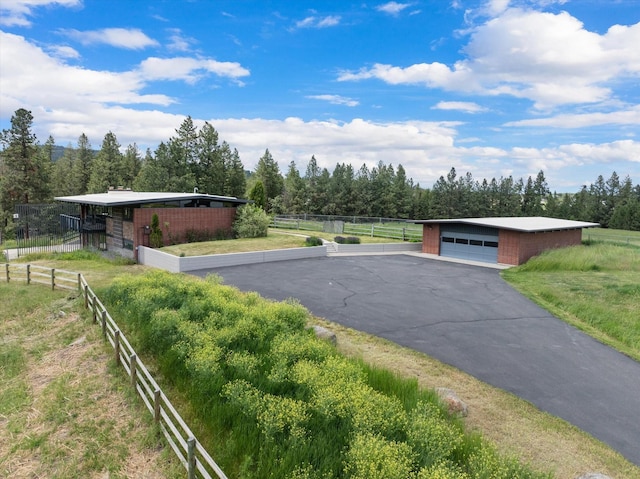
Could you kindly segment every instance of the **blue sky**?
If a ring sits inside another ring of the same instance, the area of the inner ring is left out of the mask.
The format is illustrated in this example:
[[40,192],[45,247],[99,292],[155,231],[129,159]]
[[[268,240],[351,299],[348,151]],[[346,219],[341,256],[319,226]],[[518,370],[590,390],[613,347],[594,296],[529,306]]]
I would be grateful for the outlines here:
[[59,145],[76,144],[79,135],[84,132],[97,150],[107,132],[113,131],[124,148],[134,141],[142,151],[170,138],[188,114],[199,125],[208,120],[224,140],[237,149],[246,168],[252,170],[267,147],[284,172],[293,160],[303,174],[311,155],[331,171],[337,162],[373,166],[379,162],[401,164],[415,181],[428,188],[453,166],[460,175],[470,171],[476,179],[506,176],[527,177],[543,169],[552,191],[571,192],[615,171],[640,183],[640,0],[436,0],[352,2],[347,1],[152,0],[3,0],[0,4],[0,128],[8,128],[13,111],[27,107],[34,115],[34,131],[42,143],[51,134]]

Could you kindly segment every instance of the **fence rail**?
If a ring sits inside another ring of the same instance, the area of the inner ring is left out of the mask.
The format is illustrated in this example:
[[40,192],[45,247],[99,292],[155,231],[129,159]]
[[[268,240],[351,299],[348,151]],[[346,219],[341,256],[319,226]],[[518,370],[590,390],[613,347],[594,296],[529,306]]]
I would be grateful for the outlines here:
[[600,241],[610,243],[617,243],[631,245],[640,246],[640,236],[635,236],[615,235],[597,232],[595,232],[588,230],[583,230],[583,240],[590,241]]
[[270,227],[275,228],[334,233],[397,239],[405,241],[422,241],[422,225],[416,225],[403,221],[380,218],[342,217],[294,215],[295,216],[274,216]]
[[[85,308],[90,310],[93,324],[100,324],[104,339],[110,343],[114,351],[114,360],[122,366],[130,378],[131,386],[135,389],[158,424],[170,446],[186,469],[188,479],[202,478],[207,479],[228,479],[225,474],[196,438],[194,434],[168,399],[103,304],[91,288],[82,274],[58,269],[48,268],[36,265],[19,265],[4,263],[6,281],[23,281],[28,284],[35,283],[50,285],[52,289],[59,288],[78,290],[83,296]],[[40,279],[47,278],[47,282]]]

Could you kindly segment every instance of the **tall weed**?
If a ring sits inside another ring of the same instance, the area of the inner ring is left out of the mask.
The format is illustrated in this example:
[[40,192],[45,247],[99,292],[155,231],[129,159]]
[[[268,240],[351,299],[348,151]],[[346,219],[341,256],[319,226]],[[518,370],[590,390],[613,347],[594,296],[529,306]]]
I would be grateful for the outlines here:
[[415,381],[408,381],[341,356],[331,343],[318,339],[307,327],[309,312],[296,302],[275,303],[221,284],[219,278],[200,279],[154,271],[141,277],[123,277],[115,281],[104,296],[113,312],[126,323],[143,349],[155,355],[164,375],[186,391],[203,424],[217,440],[213,445],[217,459],[230,476],[253,478],[287,477],[296,478],[385,478],[426,477],[427,469],[438,474],[472,469],[469,460],[477,451],[476,443],[463,434],[459,423],[445,414],[431,392],[420,391]]

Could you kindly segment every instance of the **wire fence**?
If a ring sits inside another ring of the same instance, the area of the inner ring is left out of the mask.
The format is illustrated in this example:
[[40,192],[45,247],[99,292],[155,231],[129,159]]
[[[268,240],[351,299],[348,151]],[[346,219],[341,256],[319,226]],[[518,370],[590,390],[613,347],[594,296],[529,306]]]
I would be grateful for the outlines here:
[[135,389],[154,418],[172,449],[186,469],[188,479],[200,478],[205,479],[227,479],[226,475],[204,448],[161,389],[94,291],[90,287],[82,274],[59,269],[48,268],[37,265],[20,265],[4,263],[5,282],[22,281],[28,285],[34,283],[50,285],[52,289],[59,288],[79,291],[83,296],[85,308],[90,310],[93,323],[101,326],[103,337],[113,348],[115,361],[124,368],[130,378],[131,387]]

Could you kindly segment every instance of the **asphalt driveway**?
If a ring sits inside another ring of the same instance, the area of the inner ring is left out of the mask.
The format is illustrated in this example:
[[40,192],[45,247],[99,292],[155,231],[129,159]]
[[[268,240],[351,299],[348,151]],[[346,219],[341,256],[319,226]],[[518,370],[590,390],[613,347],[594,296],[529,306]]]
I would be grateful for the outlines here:
[[405,255],[318,258],[228,267],[192,273],[201,276],[213,272],[222,276],[224,283],[277,300],[296,298],[314,314],[349,327],[376,335],[424,353],[456,367],[491,385],[504,389],[573,424],[609,445],[635,464],[640,465],[640,364],[578,331],[537,306],[507,285],[494,269],[443,262]]

